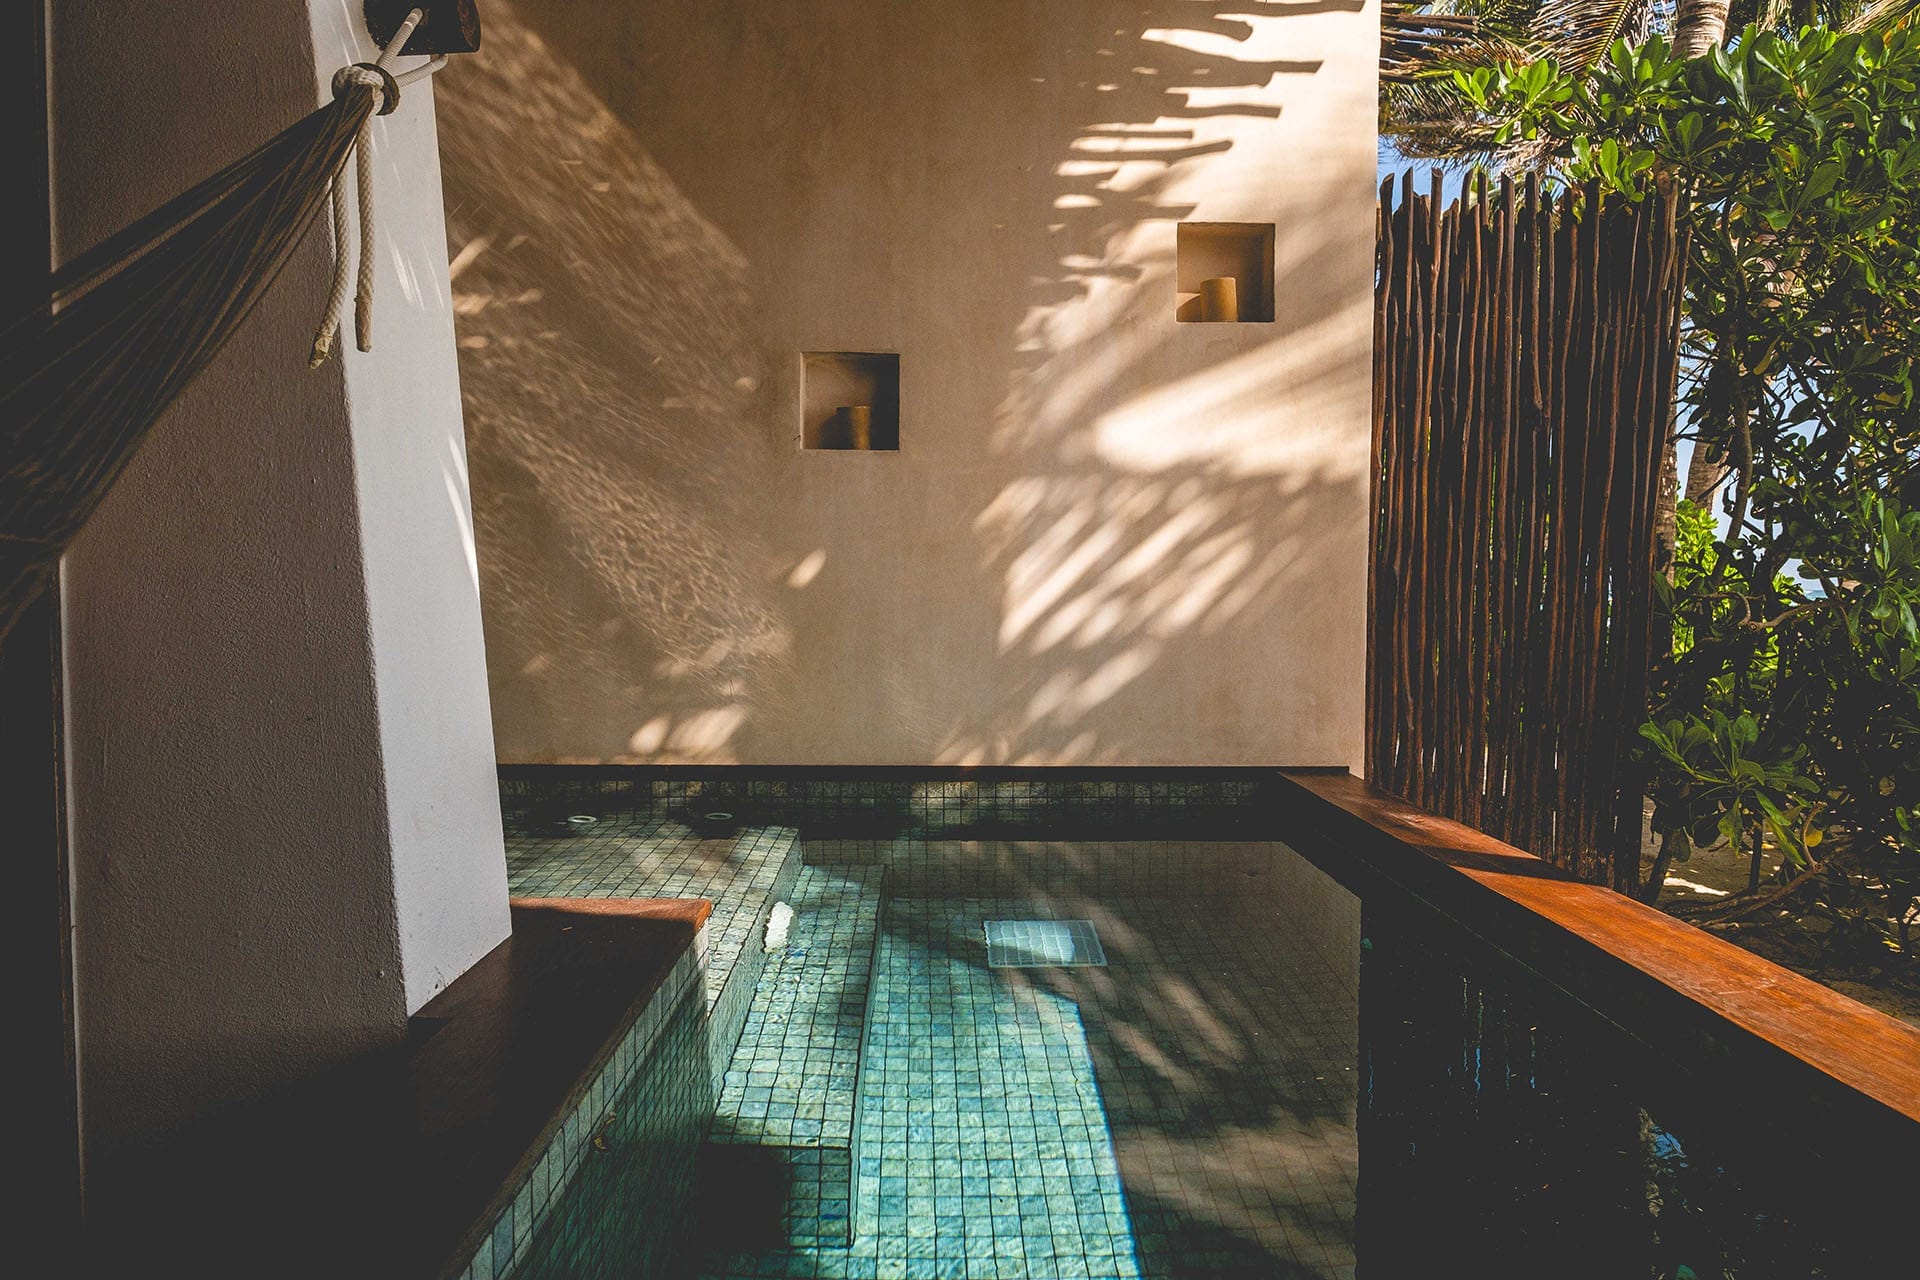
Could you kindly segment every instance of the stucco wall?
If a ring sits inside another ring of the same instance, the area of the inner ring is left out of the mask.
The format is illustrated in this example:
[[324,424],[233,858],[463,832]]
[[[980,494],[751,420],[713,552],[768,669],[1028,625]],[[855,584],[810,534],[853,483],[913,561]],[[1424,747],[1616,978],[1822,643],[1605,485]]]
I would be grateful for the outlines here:
[[[447,73],[438,100],[497,747],[502,759],[821,763],[1356,763],[1360,754],[1377,8],[1334,0],[1201,6],[1164,0],[982,0],[978,3],[501,1],[488,6],[486,48]],[[1174,246],[1181,219],[1276,223],[1277,321],[1266,326],[1175,324]],[[801,351],[901,352],[899,453],[802,452],[797,446]]]
[[[328,239],[319,225],[225,353],[169,411],[63,563],[77,1014],[84,1130],[91,1155],[152,1138],[401,1034],[408,1011],[506,934],[505,884],[463,493],[431,116],[417,94],[381,134],[381,255],[376,353],[309,372],[305,358],[327,282]],[[316,105],[316,62],[329,72],[341,54],[314,41],[330,20],[325,0],[252,6],[239,27],[228,10],[86,2],[61,5],[49,17],[56,254],[67,258],[253,147]],[[452,905],[427,914],[421,903],[429,876]],[[435,657],[449,670],[436,680],[420,674]]]

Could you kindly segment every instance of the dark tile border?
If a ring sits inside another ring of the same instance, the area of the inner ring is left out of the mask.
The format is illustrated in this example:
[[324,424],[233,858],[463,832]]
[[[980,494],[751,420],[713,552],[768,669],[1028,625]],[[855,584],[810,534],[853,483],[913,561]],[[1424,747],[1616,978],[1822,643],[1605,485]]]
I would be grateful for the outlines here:
[[730,814],[733,825],[793,825],[811,837],[1066,838],[1253,838],[1273,832],[1271,816],[1285,784],[1278,768],[1039,768],[501,765],[502,806],[510,831],[545,834],[563,831],[568,814],[672,818],[702,826],[713,812]]

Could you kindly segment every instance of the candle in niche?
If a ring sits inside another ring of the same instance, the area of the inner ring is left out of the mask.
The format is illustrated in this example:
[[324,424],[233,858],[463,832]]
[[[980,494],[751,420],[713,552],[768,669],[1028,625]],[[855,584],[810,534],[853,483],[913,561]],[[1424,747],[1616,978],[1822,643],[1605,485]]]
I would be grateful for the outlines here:
[[1200,282],[1199,293],[1201,320],[1209,322],[1238,322],[1237,280],[1232,276],[1207,278]]
[[872,408],[867,405],[842,406],[839,411],[846,426],[847,449],[868,450],[872,449],[871,436]]

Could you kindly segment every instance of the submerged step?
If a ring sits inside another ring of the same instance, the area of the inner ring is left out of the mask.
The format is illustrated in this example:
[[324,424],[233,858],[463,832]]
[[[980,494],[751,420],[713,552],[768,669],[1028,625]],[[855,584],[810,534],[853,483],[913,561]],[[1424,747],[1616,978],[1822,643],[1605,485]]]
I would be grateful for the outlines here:
[[712,916],[702,934],[713,1086],[716,1091],[743,1024],[765,959],[759,942],[772,906],[791,892],[801,865],[799,832],[786,826],[749,827],[721,833],[696,829],[670,817],[583,816],[586,820],[562,831],[513,832],[506,842],[510,893],[520,897],[703,898],[713,902]]
[[758,1219],[772,1237],[813,1223],[813,1237],[824,1243],[847,1243],[851,1222],[860,1060],[883,893],[883,867],[803,867],[790,897],[795,913],[785,946],[767,955],[739,1040],[723,1079],[707,1153],[707,1176],[727,1190],[729,1219],[737,1233],[744,1218]]
[[716,1094],[723,1088],[725,1071],[743,1031],[767,958],[760,943],[770,914],[776,903],[792,894],[802,865],[798,832],[789,827],[747,829],[736,843],[735,861],[745,871],[745,880],[731,902],[728,914],[709,925],[708,956],[709,1034],[713,1087]]

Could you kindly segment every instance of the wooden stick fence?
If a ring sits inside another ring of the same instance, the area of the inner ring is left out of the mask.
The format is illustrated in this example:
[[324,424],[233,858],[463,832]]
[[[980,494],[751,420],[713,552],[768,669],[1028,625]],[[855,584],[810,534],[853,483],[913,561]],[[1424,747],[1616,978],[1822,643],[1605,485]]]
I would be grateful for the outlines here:
[[1468,197],[1446,204],[1438,171],[1429,195],[1416,194],[1412,172],[1380,188],[1375,335],[1373,547],[1370,586],[1368,773],[1376,785],[1540,855],[1588,879],[1629,888],[1637,875],[1642,801],[1625,752],[1645,711],[1652,640],[1655,506],[1675,380],[1684,244],[1671,191],[1634,203],[1590,191],[1544,192],[1537,176],[1490,191],[1482,174]]

